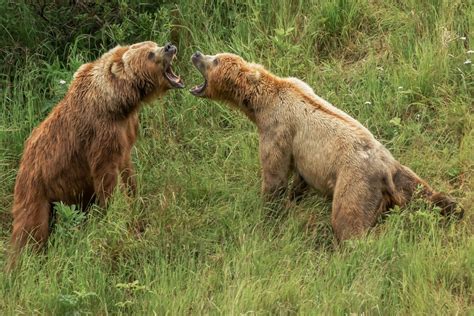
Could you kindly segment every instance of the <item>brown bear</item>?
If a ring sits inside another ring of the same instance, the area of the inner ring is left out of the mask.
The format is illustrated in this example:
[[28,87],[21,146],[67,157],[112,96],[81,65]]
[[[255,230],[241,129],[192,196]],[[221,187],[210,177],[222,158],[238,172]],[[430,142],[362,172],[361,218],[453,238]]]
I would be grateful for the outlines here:
[[131,195],[135,192],[136,186],[131,158],[131,150],[136,140],[139,121],[138,112],[142,101],[149,101],[164,94],[168,89],[185,87],[180,77],[176,76],[171,68],[172,61],[176,55],[178,49],[169,43],[160,48],[156,43],[148,41],[126,46],[118,46],[112,49],[93,62],[82,65],[77,71],[64,98],[57,104],[49,115],[32,133],[26,142],[14,188],[12,245],[15,255],[30,238],[39,246],[44,244],[49,234],[49,223],[52,213],[52,203],[61,201],[67,204],[80,204],[83,208],[96,199],[103,208],[117,184],[119,176]]
[[418,190],[422,196],[442,209],[443,213],[448,214],[456,211],[456,204],[449,196],[434,191],[409,168],[400,164],[381,143],[377,141],[371,133],[355,119],[316,95],[307,84],[295,78],[280,78],[272,74],[259,65],[246,62],[241,57],[231,54],[204,55],[197,51],[191,58],[194,65],[204,77],[204,83],[189,90],[193,95],[229,103],[243,112],[257,126],[259,135],[259,151],[262,170],[262,190],[266,201],[275,201],[286,193],[289,175],[293,171],[295,175],[294,184],[290,194],[291,198],[298,199],[309,186],[333,198],[332,209],[332,226],[338,240],[344,240],[364,232],[375,223],[379,215],[395,205],[404,206]]

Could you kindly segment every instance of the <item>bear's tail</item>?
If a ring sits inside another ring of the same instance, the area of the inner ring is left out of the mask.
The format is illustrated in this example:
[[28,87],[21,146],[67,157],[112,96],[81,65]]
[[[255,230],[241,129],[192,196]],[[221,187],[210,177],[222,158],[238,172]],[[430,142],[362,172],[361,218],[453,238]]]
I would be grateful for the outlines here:
[[409,168],[400,164],[392,178],[395,193],[392,195],[394,204],[402,206],[407,204],[411,200],[418,195],[437,207],[441,208],[441,214],[445,216],[453,215],[460,219],[464,215],[464,211],[460,205],[450,196],[444,193],[435,191],[423,180],[419,177]]

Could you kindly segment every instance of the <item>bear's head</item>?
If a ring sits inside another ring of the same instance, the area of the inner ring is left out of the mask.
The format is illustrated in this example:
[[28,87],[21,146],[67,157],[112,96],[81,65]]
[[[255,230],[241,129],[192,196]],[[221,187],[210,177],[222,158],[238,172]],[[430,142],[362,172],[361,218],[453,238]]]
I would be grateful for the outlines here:
[[195,96],[217,100],[226,101],[239,108],[245,113],[249,115],[251,111],[249,105],[258,93],[261,87],[261,77],[267,73],[261,65],[249,63],[239,56],[228,53],[224,53],[213,55],[205,55],[197,51],[191,58],[194,65],[204,77],[204,83],[193,88],[189,91]]
[[[138,101],[151,99],[162,94],[170,89],[177,88],[183,88],[184,85],[180,77],[175,74],[172,69],[172,61],[176,57],[177,49],[174,45],[168,44],[162,47],[151,41],[146,41],[127,46],[118,46],[105,53],[91,68],[96,80],[104,85],[108,84],[112,89],[111,94],[129,95]],[[76,75],[81,76],[81,68]],[[86,71],[88,67],[84,65]]]

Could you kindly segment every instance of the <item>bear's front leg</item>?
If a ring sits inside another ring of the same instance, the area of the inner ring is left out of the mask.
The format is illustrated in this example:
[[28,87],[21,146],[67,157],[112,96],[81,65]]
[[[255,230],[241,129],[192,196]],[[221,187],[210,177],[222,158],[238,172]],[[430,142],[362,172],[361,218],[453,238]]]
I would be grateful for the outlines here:
[[295,170],[295,173],[292,187],[291,187],[289,196],[291,201],[298,202],[301,200],[305,193],[309,190],[310,186],[298,172],[299,171]]
[[121,177],[122,181],[125,186],[127,194],[132,197],[136,196],[137,191],[137,187],[136,176],[131,158],[132,157],[128,156],[124,160],[121,167]]
[[263,133],[260,137],[259,147],[262,170],[262,191],[263,197],[266,202],[278,202],[284,197],[287,190],[288,178],[291,167],[291,147],[289,139],[278,133]]
[[118,164],[113,162],[109,162],[109,163],[97,165],[93,170],[92,174],[93,178],[94,190],[100,207],[105,208],[107,204],[107,201],[111,196],[116,186],[118,181],[119,171]]

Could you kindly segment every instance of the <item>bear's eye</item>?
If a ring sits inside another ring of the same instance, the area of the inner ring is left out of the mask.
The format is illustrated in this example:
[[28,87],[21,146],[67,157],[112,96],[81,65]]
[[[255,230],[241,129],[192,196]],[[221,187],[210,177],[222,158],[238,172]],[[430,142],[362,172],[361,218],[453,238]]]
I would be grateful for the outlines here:
[[153,52],[149,52],[148,55],[148,59],[152,60],[153,59],[155,58],[155,53]]
[[220,63],[219,62],[218,58],[215,58],[213,61],[213,65],[216,66]]

